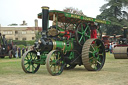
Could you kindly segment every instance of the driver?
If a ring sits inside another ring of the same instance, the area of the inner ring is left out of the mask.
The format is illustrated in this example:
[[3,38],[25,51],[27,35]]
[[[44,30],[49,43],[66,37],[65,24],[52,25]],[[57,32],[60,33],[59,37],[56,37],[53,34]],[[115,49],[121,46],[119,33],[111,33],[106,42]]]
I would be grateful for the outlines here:
[[93,23],[95,22],[91,22],[90,24],[91,34],[91,38],[97,38],[97,31],[95,31],[99,28]]

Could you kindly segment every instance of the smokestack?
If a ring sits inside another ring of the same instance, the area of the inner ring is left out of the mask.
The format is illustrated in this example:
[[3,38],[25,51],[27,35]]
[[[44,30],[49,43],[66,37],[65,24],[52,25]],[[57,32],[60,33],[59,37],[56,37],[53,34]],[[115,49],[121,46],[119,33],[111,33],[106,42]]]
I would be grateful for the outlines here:
[[48,26],[49,13],[49,7],[43,6],[42,9],[42,35],[46,35],[46,33]]
[[114,42],[116,42],[116,34],[114,34]]
[[35,27],[38,27],[38,21],[39,20],[35,19]]
[[123,27],[124,31],[124,38],[127,38],[127,29],[128,27],[126,26]]

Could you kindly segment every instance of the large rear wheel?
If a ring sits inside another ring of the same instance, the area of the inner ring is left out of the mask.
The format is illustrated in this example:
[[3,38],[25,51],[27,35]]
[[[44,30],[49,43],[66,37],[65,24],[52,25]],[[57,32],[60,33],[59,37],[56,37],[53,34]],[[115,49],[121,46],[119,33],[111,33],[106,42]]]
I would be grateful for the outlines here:
[[105,48],[101,40],[97,39],[88,39],[83,46],[82,51],[82,60],[83,64],[87,70],[92,71],[97,71],[101,70],[105,62]]
[[41,57],[37,56],[37,52],[35,51],[28,51],[26,52],[25,52],[22,58],[22,62],[21,63],[23,71],[27,73],[33,73],[37,72],[40,66],[39,62],[38,64],[40,58]]

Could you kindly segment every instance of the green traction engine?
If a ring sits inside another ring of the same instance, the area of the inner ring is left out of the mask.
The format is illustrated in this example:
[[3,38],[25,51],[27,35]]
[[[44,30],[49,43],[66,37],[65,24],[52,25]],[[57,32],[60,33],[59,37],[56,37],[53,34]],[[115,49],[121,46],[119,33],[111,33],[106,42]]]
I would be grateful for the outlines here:
[[[98,39],[91,38],[91,33],[90,26],[89,24],[93,22],[101,23],[106,24],[110,24],[110,22],[106,21],[99,20],[92,18],[74,14],[69,13],[61,11],[53,10],[49,10],[49,7],[42,7],[42,13],[40,13],[38,14],[38,18],[42,19],[42,31],[41,33],[42,37],[37,41],[39,42],[35,42],[33,49],[28,51],[25,53],[24,54],[22,58],[22,67],[24,72],[29,73],[33,73],[37,72],[41,64],[42,65],[46,65],[46,67],[49,73],[54,76],[56,75],[60,75],[63,71],[65,69],[72,69],[79,65],[79,66],[84,65],[85,68],[90,71],[97,71],[101,70],[104,64],[105,60],[105,49],[104,45],[101,40],[97,38]],[[49,23],[49,20],[52,20],[52,26],[48,27]],[[101,36],[99,32],[101,31],[97,30],[99,35],[98,37],[102,37]]]

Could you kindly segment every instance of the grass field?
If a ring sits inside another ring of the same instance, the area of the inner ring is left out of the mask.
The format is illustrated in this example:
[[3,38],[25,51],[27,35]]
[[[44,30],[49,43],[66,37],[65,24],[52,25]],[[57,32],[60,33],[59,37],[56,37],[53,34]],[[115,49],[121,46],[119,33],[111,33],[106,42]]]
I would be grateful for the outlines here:
[[13,58],[14,59],[8,59],[8,57],[3,59],[0,59],[0,85],[128,85],[128,59],[114,59],[113,54],[111,54],[107,53],[106,60],[105,64],[102,70],[101,71],[93,72],[88,71],[83,67],[85,66],[78,66],[74,69],[70,70],[64,70],[62,74],[58,76],[51,76],[47,71],[46,66],[41,66],[37,73],[33,74],[28,74],[24,73],[21,67],[21,59],[17,59]]

